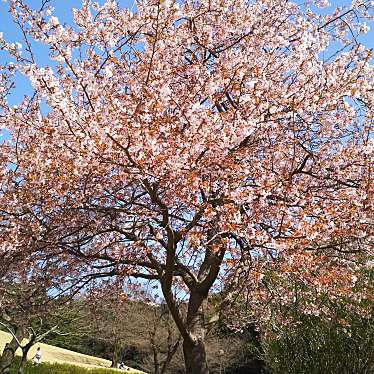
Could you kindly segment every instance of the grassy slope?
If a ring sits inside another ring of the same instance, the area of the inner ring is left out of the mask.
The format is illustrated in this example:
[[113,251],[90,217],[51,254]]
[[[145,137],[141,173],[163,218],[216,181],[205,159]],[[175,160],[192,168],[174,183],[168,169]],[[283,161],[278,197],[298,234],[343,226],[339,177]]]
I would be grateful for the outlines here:
[[[30,350],[28,357],[30,360],[34,356],[38,345],[41,347],[43,358],[43,362],[58,363],[64,363],[71,364],[88,368],[97,368],[99,367],[104,368],[109,368],[112,363],[108,360],[86,355],[61,348],[41,343],[33,346]],[[11,335],[0,330],[0,352],[2,352],[5,344],[11,340]],[[130,367],[131,371],[126,371],[126,373],[134,374],[143,372],[131,368]],[[21,353],[17,351],[17,355]]]

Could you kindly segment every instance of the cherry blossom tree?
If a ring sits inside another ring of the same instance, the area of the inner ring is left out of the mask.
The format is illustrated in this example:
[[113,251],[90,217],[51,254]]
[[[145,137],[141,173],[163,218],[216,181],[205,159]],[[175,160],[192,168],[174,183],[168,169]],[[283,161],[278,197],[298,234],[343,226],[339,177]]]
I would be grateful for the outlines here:
[[[7,159],[2,170],[2,179],[17,185],[16,196],[4,185],[2,199],[8,212],[27,208],[27,223],[39,239],[48,232],[48,240],[41,240],[52,253],[63,253],[67,261],[82,265],[82,269],[109,277],[132,277],[158,281],[164,298],[182,337],[187,373],[208,373],[204,343],[205,333],[204,309],[208,295],[218,289],[223,282],[233,286],[238,277],[245,278],[255,289],[269,267],[286,273],[292,268],[305,267],[304,276],[320,268],[319,289],[326,290],[338,283],[324,280],[339,277],[347,292],[354,286],[353,272],[360,263],[354,259],[360,254],[373,255],[373,81],[372,52],[359,43],[359,35],[369,30],[363,21],[371,19],[373,3],[355,1],[346,8],[337,8],[329,15],[320,15],[313,5],[324,6],[323,2],[303,6],[279,0],[174,1],[166,0],[137,1],[135,14],[111,0],[101,5],[84,0],[81,9],[73,11],[74,25],[63,24],[45,7],[40,11],[32,10],[19,0],[11,0],[10,12],[23,31],[23,47],[1,40],[1,46],[13,59],[3,70],[1,117],[2,126],[11,132],[12,140],[2,145],[2,158]],[[29,77],[35,93],[15,107],[8,104],[6,98],[14,71]],[[50,65],[39,66],[33,50],[36,41],[49,47]],[[176,296],[177,289],[187,296],[187,311],[183,314]],[[8,215],[7,224],[22,225],[20,216]]]

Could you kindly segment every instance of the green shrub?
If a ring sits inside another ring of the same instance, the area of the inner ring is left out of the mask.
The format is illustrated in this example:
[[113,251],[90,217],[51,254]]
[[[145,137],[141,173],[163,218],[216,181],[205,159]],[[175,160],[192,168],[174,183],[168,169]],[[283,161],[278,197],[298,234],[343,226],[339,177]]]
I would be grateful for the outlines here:
[[[302,278],[290,275],[284,278],[270,274],[266,281],[268,286],[281,296],[285,290],[294,298],[288,297],[285,302],[280,298],[275,298],[268,305],[271,310],[272,320],[264,327],[262,336],[263,358],[270,373],[275,374],[374,374],[374,300],[372,296],[374,292],[374,270],[370,269],[361,269],[355,273],[356,280],[353,294],[346,295],[341,292],[319,292],[313,290],[313,279],[305,283]],[[361,263],[367,263],[370,258],[362,256]]]
[[366,319],[355,316],[351,318],[349,326],[342,327],[337,321],[328,321],[313,317],[304,318],[298,321],[297,327],[291,328],[280,328],[277,332],[277,338],[270,338],[264,346],[267,365],[272,374],[374,374],[374,319]]
[[[28,362],[26,367],[25,374],[118,374],[120,371],[109,369],[90,369],[74,365],[55,363],[43,363],[39,365],[33,365],[32,362]],[[16,374],[19,364],[19,357],[16,361],[12,366],[10,374]]]

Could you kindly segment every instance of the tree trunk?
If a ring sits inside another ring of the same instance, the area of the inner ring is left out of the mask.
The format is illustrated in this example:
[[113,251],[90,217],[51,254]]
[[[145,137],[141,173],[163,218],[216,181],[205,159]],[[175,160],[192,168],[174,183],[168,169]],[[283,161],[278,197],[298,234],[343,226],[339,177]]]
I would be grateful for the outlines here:
[[27,357],[28,353],[33,345],[34,345],[35,337],[36,336],[31,336],[29,341],[26,345],[22,347],[22,356],[20,364],[18,370],[18,374],[25,374],[26,367],[27,363]]
[[25,356],[23,353],[21,360],[18,370],[18,374],[24,374],[25,372],[26,367],[27,363],[27,352]]
[[186,371],[187,374],[209,374],[209,370],[206,357],[205,340],[206,328],[204,318],[204,306],[206,303],[207,293],[204,289],[203,293],[199,288],[194,288],[191,292],[188,305],[187,318],[187,326],[189,333],[189,338],[184,338],[183,345],[183,349]]
[[121,345],[119,339],[116,338],[114,344],[114,349],[112,357],[112,362],[111,367],[116,368],[118,367],[119,361],[121,357],[120,358],[121,352]]
[[152,374],[160,374],[160,367],[158,353],[158,348],[156,342],[156,336],[158,325],[158,321],[155,321],[154,324],[152,332],[150,334],[150,343],[152,348],[153,354],[154,369],[154,373]]
[[185,362],[186,370],[186,374],[209,374],[209,370],[206,359],[206,355],[205,346],[203,341],[199,339],[195,341],[184,340],[183,345],[183,350]]
[[[179,265],[176,257],[176,244],[173,230],[167,224],[168,230],[168,250],[165,269],[160,279],[162,289],[167,305],[183,339],[183,349],[185,365],[187,374],[209,374],[209,370],[206,358],[205,342],[206,326],[204,319],[204,309],[208,297],[209,291],[218,277],[219,271],[225,254],[226,246],[220,245],[218,220],[208,232],[207,237],[209,245],[206,247],[206,251],[198,272],[197,276],[181,267],[181,275],[185,284],[188,288],[190,292],[186,319],[183,318],[173,294],[173,278],[175,271],[175,265]],[[165,206],[156,201],[164,212],[164,219],[167,212]],[[217,245],[221,246],[217,251]]]
[[18,338],[18,341],[22,341],[23,337],[23,331],[21,328],[17,328],[15,332],[15,334],[16,338],[13,337],[10,343],[7,343],[4,348],[2,356],[0,358],[0,374],[6,374],[10,373],[10,368],[15,356],[16,351],[19,346],[17,340]]
[[172,330],[170,325],[170,321],[169,320],[168,327],[168,345],[167,354],[164,360],[161,370],[158,374],[165,374],[170,364],[173,357],[177,351],[178,348],[180,343],[180,335],[177,340],[173,345],[172,342]]

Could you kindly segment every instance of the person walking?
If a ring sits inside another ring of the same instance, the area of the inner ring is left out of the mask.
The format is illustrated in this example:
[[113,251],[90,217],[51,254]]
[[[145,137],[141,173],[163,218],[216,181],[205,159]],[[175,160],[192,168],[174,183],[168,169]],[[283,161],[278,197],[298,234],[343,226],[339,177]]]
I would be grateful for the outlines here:
[[38,347],[36,352],[33,358],[34,365],[38,365],[41,364],[42,360],[42,354],[41,349],[42,348]]

